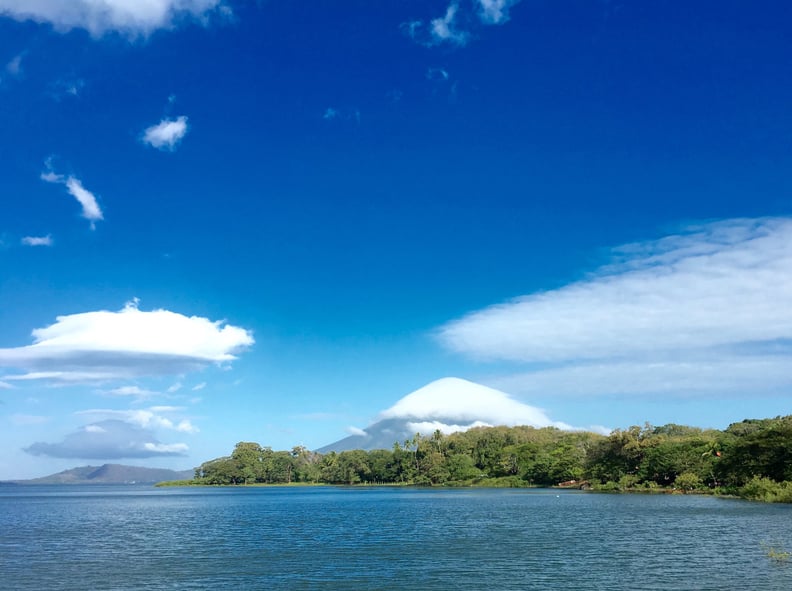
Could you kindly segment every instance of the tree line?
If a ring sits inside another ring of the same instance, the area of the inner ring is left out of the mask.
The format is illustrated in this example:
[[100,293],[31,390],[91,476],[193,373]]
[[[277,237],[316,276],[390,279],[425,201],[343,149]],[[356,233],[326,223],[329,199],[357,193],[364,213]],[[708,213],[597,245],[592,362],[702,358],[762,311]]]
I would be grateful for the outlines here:
[[481,427],[446,435],[437,430],[430,436],[416,435],[402,442],[395,442],[392,449],[342,451],[319,454],[300,446],[287,451],[276,451],[253,442],[239,442],[230,455],[205,462],[195,470],[194,483],[216,485],[265,483],[270,484],[293,483],[523,486],[587,486],[608,490],[675,488],[684,490],[707,489],[735,492],[766,500],[792,502],[792,419],[792,415],[772,419],[748,420],[733,424],[723,431],[671,424],[655,427],[648,424],[614,431],[608,436],[587,432],[527,427]]

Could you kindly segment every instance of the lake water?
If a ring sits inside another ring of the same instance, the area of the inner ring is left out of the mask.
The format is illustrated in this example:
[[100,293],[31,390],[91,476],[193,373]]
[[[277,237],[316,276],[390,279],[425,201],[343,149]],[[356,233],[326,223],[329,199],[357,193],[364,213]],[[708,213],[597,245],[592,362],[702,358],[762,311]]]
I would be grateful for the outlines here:
[[782,564],[767,557],[766,544],[792,551],[792,507],[688,495],[611,495],[549,490],[354,488],[318,487],[294,488],[196,488],[1,486],[0,491],[0,588],[17,590],[100,589],[135,590],[155,589],[410,590],[643,589],[792,590],[792,560]]

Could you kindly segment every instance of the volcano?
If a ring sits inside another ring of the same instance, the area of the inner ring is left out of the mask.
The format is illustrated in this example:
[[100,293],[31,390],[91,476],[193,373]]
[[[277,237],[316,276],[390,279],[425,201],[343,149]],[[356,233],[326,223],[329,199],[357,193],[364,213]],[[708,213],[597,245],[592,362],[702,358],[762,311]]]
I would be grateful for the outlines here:
[[459,378],[447,377],[433,382],[403,397],[392,406],[379,414],[376,421],[364,429],[356,429],[356,433],[318,449],[320,453],[337,452],[355,449],[391,449],[396,442],[401,443],[417,433],[428,435],[438,430],[446,434],[481,426],[508,426],[525,425],[539,428],[552,426],[564,429],[571,429],[570,425],[550,420],[541,409],[519,402],[504,392]]

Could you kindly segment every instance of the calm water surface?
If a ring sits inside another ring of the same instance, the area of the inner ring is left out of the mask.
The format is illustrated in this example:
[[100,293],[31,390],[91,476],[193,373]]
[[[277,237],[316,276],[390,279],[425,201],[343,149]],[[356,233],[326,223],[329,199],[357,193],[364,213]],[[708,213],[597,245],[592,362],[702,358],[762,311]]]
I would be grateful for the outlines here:
[[17,590],[100,589],[134,590],[157,589],[257,589],[508,590],[575,588],[619,590],[635,589],[792,590],[792,563],[777,563],[767,558],[763,543],[792,550],[792,507],[695,496],[657,495],[610,495],[534,490],[434,490],[378,488],[192,488],[0,486],[0,588]]

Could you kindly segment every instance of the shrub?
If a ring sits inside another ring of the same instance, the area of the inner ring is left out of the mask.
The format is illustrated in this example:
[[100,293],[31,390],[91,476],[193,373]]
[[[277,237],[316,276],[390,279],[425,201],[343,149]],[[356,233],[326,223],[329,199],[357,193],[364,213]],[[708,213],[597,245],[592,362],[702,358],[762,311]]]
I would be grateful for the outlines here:
[[752,500],[757,500],[767,502],[792,503],[792,482],[787,481],[779,483],[769,478],[763,477],[755,476],[739,490],[739,495],[744,498]]
[[702,487],[703,483],[700,477],[696,474],[692,472],[684,472],[676,477],[674,485],[684,491],[691,491]]

